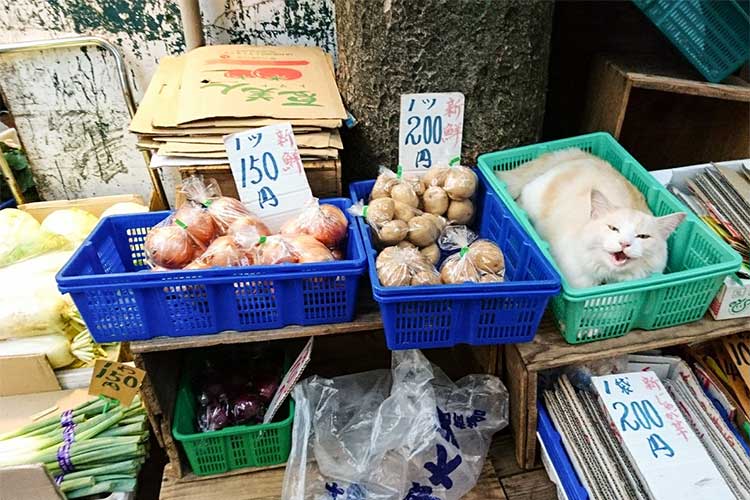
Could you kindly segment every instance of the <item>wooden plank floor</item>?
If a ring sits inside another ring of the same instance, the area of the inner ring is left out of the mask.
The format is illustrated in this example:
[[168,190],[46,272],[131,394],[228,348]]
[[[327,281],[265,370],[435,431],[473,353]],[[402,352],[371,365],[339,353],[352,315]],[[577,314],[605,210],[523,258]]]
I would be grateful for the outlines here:
[[[530,471],[524,471],[519,468],[514,457],[514,446],[512,436],[507,431],[494,439],[481,476],[475,487],[463,500],[553,500],[557,499],[554,485],[550,482],[544,469],[540,467]],[[272,469],[246,474],[227,476],[215,479],[207,478],[195,481],[177,480],[172,476],[170,464],[166,465],[162,481],[160,499],[165,500],[192,498],[196,499],[217,500],[228,498],[235,500],[276,500],[280,498],[284,472],[283,468]]]

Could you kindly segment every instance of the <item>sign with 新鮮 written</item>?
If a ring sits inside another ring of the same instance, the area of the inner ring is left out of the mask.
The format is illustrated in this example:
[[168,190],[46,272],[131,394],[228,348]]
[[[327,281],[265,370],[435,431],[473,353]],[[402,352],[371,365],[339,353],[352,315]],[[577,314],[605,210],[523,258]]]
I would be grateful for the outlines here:
[[722,341],[725,348],[745,383],[750,388],[750,334],[745,333],[723,338]]
[[446,166],[460,163],[464,109],[464,94],[456,92],[449,93],[437,93],[405,94],[401,96],[400,128],[399,133],[399,164],[407,171],[421,171],[432,167]]
[[733,498],[732,494],[704,447],[655,373],[648,371],[592,377],[592,382],[596,389],[605,412],[609,417],[613,431],[622,443],[645,486],[655,500],[669,499],[696,500],[711,498]]
[[145,376],[146,372],[130,365],[113,361],[103,360],[97,360],[95,364],[89,388],[89,394],[96,396],[103,396],[117,400],[122,406],[129,406],[137,393]]
[[264,417],[263,424],[271,422],[273,418],[294,387],[304,371],[311,358],[314,337],[311,337],[291,367],[282,380],[280,385],[270,403]]
[[253,212],[262,218],[266,225],[273,231],[277,231],[286,220],[297,215],[313,197],[303,166],[291,125],[286,123],[253,129],[225,136],[224,142],[240,200]]

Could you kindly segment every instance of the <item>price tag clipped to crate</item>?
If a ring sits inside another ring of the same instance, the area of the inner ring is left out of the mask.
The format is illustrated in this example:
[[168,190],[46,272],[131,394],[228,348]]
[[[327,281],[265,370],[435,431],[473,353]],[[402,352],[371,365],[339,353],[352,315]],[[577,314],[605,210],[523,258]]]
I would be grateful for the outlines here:
[[304,348],[282,380],[281,383],[269,405],[263,420],[264,424],[271,422],[278,411],[292,390],[304,371],[310,360],[313,346],[314,337],[311,337]]
[[655,373],[648,371],[592,377],[592,381],[611,424],[610,428],[620,440],[636,467],[645,487],[655,500],[677,498],[683,500],[713,498],[732,498],[732,494],[704,447]]
[[399,133],[399,163],[405,171],[423,171],[434,166],[446,166],[460,163],[465,98],[462,93],[454,92],[450,93],[437,93],[405,94],[401,96],[400,128]]
[[252,211],[260,217],[273,232],[278,231],[283,222],[297,215],[313,197],[298,149],[291,125],[287,123],[253,129],[225,136],[224,142],[240,200]]
[[112,361],[102,360],[97,360],[95,364],[89,388],[89,394],[96,396],[104,396],[118,401],[121,405],[126,406],[130,405],[137,393],[147,372],[127,364]]

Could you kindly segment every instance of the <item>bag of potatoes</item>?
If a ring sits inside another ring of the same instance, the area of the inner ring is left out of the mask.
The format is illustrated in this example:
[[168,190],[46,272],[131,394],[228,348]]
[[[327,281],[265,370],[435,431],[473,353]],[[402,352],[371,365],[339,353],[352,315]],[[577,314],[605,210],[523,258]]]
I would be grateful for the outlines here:
[[402,286],[435,285],[441,283],[440,276],[433,264],[417,249],[413,247],[390,246],[384,249],[378,256],[376,260],[376,270],[381,284],[385,286]]
[[347,210],[353,215],[364,217],[376,237],[378,247],[391,246],[404,242],[412,246],[424,249],[430,247],[429,253],[432,258],[433,264],[437,263],[439,252],[436,242],[446,222],[445,218],[427,213],[392,198],[387,197],[372,199],[368,205],[361,200]]
[[421,179],[424,186],[423,203],[424,211],[447,218],[452,224],[467,224],[471,222],[474,216],[474,205],[471,199],[476,191],[478,179],[475,173],[471,168],[457,165],[450,167],[434,167],[429,169]]
[[479,239],[475,233],[465,226],[460,225],[456,226],[447,226],[439,238],[438,245],[442,250],[456,252],[446,258],[441,267],[440,272],[441,281],[446,284],[455,284],[469,282],[483,283],[500,282],[504,281],[505,267],[503,254],[499,247],[492,241],[484,239]]

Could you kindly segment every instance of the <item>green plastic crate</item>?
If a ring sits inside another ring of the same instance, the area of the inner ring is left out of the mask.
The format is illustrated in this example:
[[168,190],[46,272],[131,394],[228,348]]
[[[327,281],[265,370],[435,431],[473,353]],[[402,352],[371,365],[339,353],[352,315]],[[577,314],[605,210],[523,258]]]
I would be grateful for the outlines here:
[[750,2],[746,0],[632,0],[638,7],[664,34],[708,81],[718,83],[730,75],[747,61],[750,54]]
[[549,251],[549,246],[535,231],[526,214],[514,201],[494,172],[511,170],[547,152],[574,147],[587,151],[608,161],[643,193],[653,213],[658,216],[679,211],[687,212],[688,216],[668,240],[669,255],[666,272],[643,279],[588,288],[572,288],[562,276],[562,292],[552,300],[552,308],[559,328],[566,341],[573,344],[618,337],[636,328],[652,330],[690,322],[702,318],[726,275],[739,269],[742,258],[660,184],[608,133],[594,133],[580,136],[481,155],[478,160],[479,168],[485,171],[493,188],[543,251],[548,259],[557,267]]
[[280,409],[276,417],[278,421],[267,424],[231,426],[220,430],[208,432],[199,432],[196,421],[197,405],[189,375],[185,373],[181,379],[176,400],[172,432],[175,439],[181,443],[193,471],[197,475],[212,475],[246,467],[262,467],[280,464],[287,461],[291,448],[291,438],[293,419],[295,409],[294,402],[290,397]]

